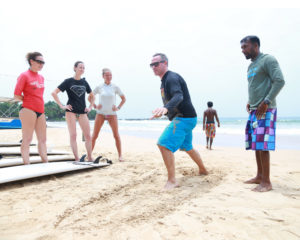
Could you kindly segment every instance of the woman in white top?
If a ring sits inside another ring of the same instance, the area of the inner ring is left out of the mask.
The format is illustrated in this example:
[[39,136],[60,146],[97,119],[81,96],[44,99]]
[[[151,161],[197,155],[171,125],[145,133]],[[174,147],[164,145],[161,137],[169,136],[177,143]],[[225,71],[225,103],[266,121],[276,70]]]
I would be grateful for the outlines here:
[[[92,138],[92,147],[94,150],[95,143],[101,129],[105,120],[107,120],[113,132],[113,136],[114,136],[119,157],[119,161],[124,161],[122,157],[121,141],[120,136],[118,130],[118,121],[116,112],[120,110],[126,100],[125,96],[122,92],[119,87],[111,83],[112,78],[112,74],[109,68],[103,68],[102,73],[104,79],[104,83],[94,89],[93,93],[95,95],[99,94],[99,104],[94,106],[97,112],[95,120],[94,128]],[[116,107],[116,93],[120,96],[121,100],[120,104]]]

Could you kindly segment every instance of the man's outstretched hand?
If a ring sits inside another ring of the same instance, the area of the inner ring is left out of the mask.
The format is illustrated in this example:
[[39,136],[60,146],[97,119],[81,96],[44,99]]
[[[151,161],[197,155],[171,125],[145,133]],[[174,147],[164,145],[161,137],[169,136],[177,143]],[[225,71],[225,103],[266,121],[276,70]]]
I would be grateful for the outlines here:
[[152,111],[152,115],[153,114],[151,118],[150,118],[151,120],[155,118],[158,118],[166,114],[167,114],[168,110],[167,108],[163,107],[159,108],[158,108]]

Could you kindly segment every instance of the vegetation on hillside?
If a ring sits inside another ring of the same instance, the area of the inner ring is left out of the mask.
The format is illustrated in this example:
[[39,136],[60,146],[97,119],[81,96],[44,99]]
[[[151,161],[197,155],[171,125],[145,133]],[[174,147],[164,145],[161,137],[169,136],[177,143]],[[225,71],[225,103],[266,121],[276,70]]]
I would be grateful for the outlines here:
[[[54,101],[48,101],[45,105],[45,114],[48,121],[60,121],[65,120],[65,111],[61,109],[60,108]],[[0,117],[18,117],[19,115],[19,111],[21,107],[21,105],[17,103],[13,103],[3,102],[5,103],[0,103]],[[88,115],[88,116],[90,120],[94,120],[96,115],[96,111],[92,110]]]

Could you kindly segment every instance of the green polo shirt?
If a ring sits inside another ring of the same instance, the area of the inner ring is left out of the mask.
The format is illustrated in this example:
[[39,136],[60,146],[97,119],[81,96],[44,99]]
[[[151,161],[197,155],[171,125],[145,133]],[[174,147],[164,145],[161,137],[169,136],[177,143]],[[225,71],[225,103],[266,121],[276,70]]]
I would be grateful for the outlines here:
[[273,56],[266,54],[260,53],[254,61],[249,65],[247,74],[248,80],[248,93],[249,97],[248,102],[250,105],[250,110],[256,110],[260,103],[266,99],[270,101],[269,108],[276,108],[276,97],[281,89],[285,83],[281,70],[277,61]]

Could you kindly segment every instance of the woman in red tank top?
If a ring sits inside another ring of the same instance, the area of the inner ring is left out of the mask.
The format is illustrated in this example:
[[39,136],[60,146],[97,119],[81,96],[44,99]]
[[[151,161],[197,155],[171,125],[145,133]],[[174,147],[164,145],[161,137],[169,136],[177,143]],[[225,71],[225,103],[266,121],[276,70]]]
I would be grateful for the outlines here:
[[22,107],[19,113],[19,115],[22,125],[22,139],[21,152],[24,164],[30,164],[29,157],[30,156],[29,149],[32,139],[34,130],[36,133],[38,144],[38,150],[40,155],[43,162],[48,162],[47,154],[46,139],[46,120],[44,112],[44,102],[43,98],[44,88],[44,80],[43,76],[39,75],[38,72],[41,71],[45,63],[42,54],[38,52],[34,52],[32,53],[28,53],[26,57],[30,67],[29,70],[21,74],[18,78],[14,93],[14,98],[22,102]]

